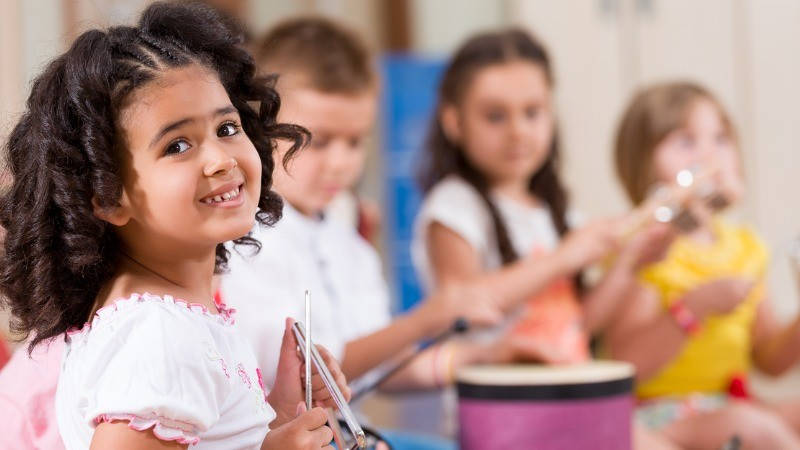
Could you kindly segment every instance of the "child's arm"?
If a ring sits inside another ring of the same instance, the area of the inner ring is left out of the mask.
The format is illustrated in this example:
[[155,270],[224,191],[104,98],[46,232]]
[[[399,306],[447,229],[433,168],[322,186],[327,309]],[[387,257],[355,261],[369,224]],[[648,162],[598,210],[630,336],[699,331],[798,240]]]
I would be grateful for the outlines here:
[[616,260],[607,273],[582,299],[586,328],[590,334],[596,334],[604,330],[617,314],[624,299],[631,298],[637,285],[636,273],[643,266],[662,259],[669,247],[674,237],[671,227],[663,224],[654,224],[641,231],[631,238],[617,256]]
[[[606,336],[613,358],[630,362],[636,366],[637,378],[642,379],[650,378],[678,354],[688,335],[671,314],[664,310],[656,292],[639,283],[633,290],[630,298],[625,301],[619,316],[609,328]],[[752,281],[734,278],[713,281],[700,286],[685,294],[681,301],[700,324],[709,315],[729,313],[746,298],[753,286]]]
[[638,283],[632,288],[630,296],[625,302],[618,317],[607,331],[606,340],[613,358],[630,362],[636,367],[637,379],[648,379],[678,354],[686,338],[686,333],[670,315],[666,314],[656,293],[652,290]]
[[166,450],[187,449],[189,444],[181,444],[176,441],[169,441],[160,439],[156,437],[152,429],[138,431],[130,428],[127,422],[118,422],[105,422],[98,424],[93,435],[90,450],[97,450],[115,449],[124,450]]
[[800,315],[787,325],[782,327],[777,320],[766,297],[759,305],[753,330],[753,360],[758,369],[772,376],[777,376],[783,373],[800,360]]
[[349,342],[346,345],[342,365],[342,371],[351,379],[355,379],[388,360],[408,350],[410,346],[433,335],[436,328],[431,324],[433,317],[420,314],[423,308],[417,308],[411,313],[393,320],[390,325],[375,332]]
[[403,352],[424,339],[432,338],[449,328],[457,318],[463,317],[473,326],[481,326],[497,324],[503,317],[487,294],[465,283],[447,285],[422,301],[420,305],[409,313],[394,320],[387,326],[377,331],[347,343],[342,364],[342,369],[349,379],[354,379]]
[[510,330],[491,342],[479,342],[462,339],[455,339],[427,349],[402,370],[380,385],[380,390],[385,391],[405,391],[418,389],[435,389],[452,384],[459,369],[466,366],[486,364],[508,364],[520,360],[557,361],[560,357],[551,348],[517,335]]
[[380,385],[380,390],[384,392],[404,392],[416,390],[426,390],[437,389],[450,384],[455,373],[460,367],[477,364],[501,363],[493,357],[498,355],[492,353],[490,345],[472,342],[455,341],[429,348],[419,355],[407,366]]
[[487,273],[482,267],[477,251],[462,237],[452,230],[437,222],[432,223],[427,230],[429,246],[428,250],[437,283],[470,281],[492,295],[502,311],[509,311],[559,277],[572,276],[582,268],[601,258],[613,249],[616,244],[616,237],[609,221],[595,223],[572,232],[565,238],[554,253],[538,257],[531,255],[522,255],[518,261]]

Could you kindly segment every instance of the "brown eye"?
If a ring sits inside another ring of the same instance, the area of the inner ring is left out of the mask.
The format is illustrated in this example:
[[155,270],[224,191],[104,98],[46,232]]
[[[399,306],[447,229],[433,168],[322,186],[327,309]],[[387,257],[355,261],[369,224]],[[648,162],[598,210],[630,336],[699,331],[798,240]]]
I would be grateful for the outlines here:
[[164,153],[166,155],[173,155],[183,153],[192,147],[183,139],[174,141],[168,145]]
[[217,137],[227,137],[232,136],[238,134],[240,128],[236,123],[230,122],[221,125],[217,132]]
[[350,138],[348,142],[349,147],[354,149],[360,147],[363,141],[361,137],[353,137],[355,138]]
[[491,123],[498,123],[504,120],[505,119],[505,115],[503,112],[499,111],[491,111],[486,114],[486,119]]

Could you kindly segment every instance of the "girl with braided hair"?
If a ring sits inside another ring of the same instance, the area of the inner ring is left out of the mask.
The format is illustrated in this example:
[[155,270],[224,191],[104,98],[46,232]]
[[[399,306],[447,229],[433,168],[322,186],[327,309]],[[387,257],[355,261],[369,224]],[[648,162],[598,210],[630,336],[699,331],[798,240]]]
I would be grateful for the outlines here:
[[[305,411],[302,403],[301,366],[288,319],[274,389],[266,394],[252,350],[233,325],[234,310],[213,301],[212,275],[225,270],[229,255],[223,244],[259,246],[248,234],[255,221],[269,226],[280,218],[281,200],[271,189],[276,141],[286,142],[288,158],[304,145],[309,134],[300,127],[275,122],[280,103],[271,79],[257,79],[253,60],[240,45],[240,38],[212,11],[202,6],[155,3],[145,10],[137,26],[84,32],[66,53],[54,60],[35,81],[24,113],[7,142],[8,165],[14,181],[0,198],[0,223],[7,232],[0,261],[0,292],[13,317],[13,329],[30,338],[30,349],[53,338],[66,341],[56,395],[56,419],[66,449],[103,448],[239,448],[300,449],[328,447],[331,437],[322,408]],[[346,384],[336,362],[327,360],[340,385]],[[319,406],[328,406],[330,399],[316,399]],[[315,390],[323,384],[314,376]]]

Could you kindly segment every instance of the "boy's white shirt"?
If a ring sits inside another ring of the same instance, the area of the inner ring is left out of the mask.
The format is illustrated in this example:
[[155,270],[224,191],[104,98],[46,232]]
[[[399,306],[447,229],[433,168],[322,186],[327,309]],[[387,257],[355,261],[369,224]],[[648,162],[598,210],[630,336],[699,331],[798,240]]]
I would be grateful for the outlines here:
[[334,220],[308,218],[285,202],[282,219],[273,227],[256,225],[251,235],[261,243],[261,249],[257,254],[249,247],[241,246],[231,250],[228,273],[221,277],[220,291],[225,302],[238,310],[236,325],[252,344],[264,377],[265,384],[269,390],[274,382],[286,316],[302,321],[304,316],[304,292],[308,289],[311,294],[312,316],[312,340],[330,350],[339,361],[343,360],[346,343],[382,328],[390,322],[389,292],[383,276],[379,257],[373,247],[357,234],[356,230]]

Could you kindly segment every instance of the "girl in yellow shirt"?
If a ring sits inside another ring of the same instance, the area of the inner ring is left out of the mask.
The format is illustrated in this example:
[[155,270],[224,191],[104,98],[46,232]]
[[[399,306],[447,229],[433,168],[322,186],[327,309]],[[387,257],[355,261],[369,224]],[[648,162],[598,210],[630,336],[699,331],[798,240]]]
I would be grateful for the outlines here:
[[[766,300],[765,277],[768,255],[765,246],[751,229],[731,224],[714,215],[697,200],[688,206],[699,226],[675,240],[663,260],[642,268],[628,300],[605,339],[613,357],[632,362],[637,368],[637,394],[641,402],[637,417],[680,447],[717,449],[736,435],[745,448],[800,449],[800,402],[769,406],[756,401],[746,401],[746,375],[753,366],[770,375],[780,375],[800,359],[800,319],[781,327]],[[641,204],[654,183],[670,183],[683,168],[715,166],[719,185],[725,187],[725,197],[730,203],[740,197],[741,173],[736,137],[731,121],[719,102],[704,88],[690,83],[666,83],[645,89],[636,95],[623,117],[617,136],[615,154],[617,171],[632,203]]]

